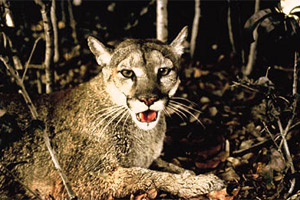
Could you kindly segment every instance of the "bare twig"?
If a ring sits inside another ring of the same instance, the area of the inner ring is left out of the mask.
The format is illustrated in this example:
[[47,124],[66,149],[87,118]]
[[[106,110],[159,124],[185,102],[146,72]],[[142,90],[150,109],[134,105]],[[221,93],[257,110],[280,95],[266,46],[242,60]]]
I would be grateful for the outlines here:
[[26,90],[21,78],[20,77],[17,71],[10,65],[8,63],[1,55],[0,58],[0,59],[8,70],[9,70],[10,74],[15,78],[17,85],[21,87],[22,94],[26,103],[32,114],[33,119],[35,120],[39,117],[38,116],[36,109],[31,100]]
[[[250,52],[248,57],[248,61],[247,65],[243,71],[243,73],[246,77],[247,76],[252,72],[252,70],[255,63],[256,57],[257,37],[257,27],[254,31],[254,33],[256,33],[254,42],[252,44],[251,42],[250,48]],[[255,0],[255,13],[259,11],[260,0]]]
[[[294,65],[293,76],[293,80],[292,93],[294,97],[294,100],[292,106],[293,107],[292,114],[291,118],[289,119],[287,124],[284,130],[281,122],[279,118],[277,121],[277,122],[280,132],[282,139],[280,144],[279,147],[280,148],[283,146],[284,151],[287,158],[288,164],[291,170],[291,173],[295,173],[296,172],[294,167],[292,158],[290,152],[289,147],[287,142],[286,137],[289,131],[291,130],[292,124],[296,115],[297,102],[298,100],[296,96],[297,92],[297,83],[298,79],[297,74],[298,70],[297,69],[298,56],[298,52],[295,52]],[[290,181],[291,183],[290,188],[288,192],[285,197],[287,197],[291,195],[295,187],[296,181],[296,179],[294,178]]]
[[[286,127],[287,128],[283,130],[282,125],[280,120],[277,121],[279,126],[282,139],[283,146],[285,154],[287,158],[288,164],[291,169],[291,173],[295,173],[295,170],[289,148],[285,135],[286,135],[289,129],[290,125],[290,123],[289,122],[293,120],[290,119]],[[291,183],[290,188],[288,192],[285,197],[288,197],[293,191],[296,183],[296,179],[294,178],[290,181]]]
[[42,17],[44,30],[46,43],[45,58],[44,63],[45,67],[46,81],[46,93],[48,94],[52,92],[53,91],[54,79],[53,61],[54,51],[54,40],[53,29],[51,21],[50,11],[51,7],[51,2],[45,2],[44,4],[42,0],[35,0],[36,4],[40,5],[41,9],[40,9]]
[[272,139],[267,139],[263,141],[262,141],[251,146],[250,148],[238,150],[232,152],[232,156],[241,156],[251,152],[257,151],[261,150],[262,147],[266,147],[271,145],[272,143]]
[[297,93],[297,80],[298,82],[297,75],[298,71],[297,69],[298,57],[298,53],[299,52],[295,51],[294,58],[294,62],[293,77],[293,91],[292,93],[294,97],[295,97],[295,96]]
[[200,0],[195,0],[195,11],[193,23],[191,38],[190,45],[190,54],[192,58],[193,58],[196,47],[196,43],[198,32],[199,26],[199,22],[201,15],[200,10],[201,12],[200,7]]
[[297,122],[292,125],[291,124],[290,130],[294,129],[295,128],[299,125],[300,125],[300,121]]
[[41,75],[39,70],[37,70],[36,73],[36,81],[38,94],[42,94],[42,86],[41,79]]
[[28,67],[30,69],[35,69],[44,70],[44,66],[40,64],[29,64]]
[[232,26],[231,13],[231,9],[230,0],[228,0],[228,5],[227,18],[228,32],[231,45],[233,53],[236,54],[236,51],[235,46],[233,33]]
[[277,143],[276,144],[276,139],[277,141],[278,137],[274,138],[272,133],[270,131],[268,127],[264,121],[262,122],[264,126],[264,129],[268,134],[275,145],[278,149],[280,151],[281,151]]
[[7,45],[7,43],[10,49],[9,55],[10,55],[16,69],[18,70],[22,70],[23,68],[23,66],[20,60],[20,59],[17,54],[17,50],[15,49],[11,40],[10,37],[3,32],[2,33],[4,41],[4,47],[8,46]]
[[66,17],[64,4],[64,0],[61,0],[61,5],[60,3],[61,7],[61,20],[65,26],[66,22]]
[[233,87],[240,86],[244,88],[249,90],[250,91],[255,92],[259,92],[259,90],[254,88],[251,88],[250,86],[234,81],[233,82],[232,88]]
[[55,166],[55,167],[59,174],[67,191],[68,195],[71,200],[73,200],[77,199],[75,192],[72,189],[69,181],[67,177],[64,172],[59,163],[55,152],[52,148],[50,142],[48,134],[46,130],[48,129],[46,127],[43,132],[43,137],[47,148],[51,156],[51,158]]
[[72,36],[75,44],[78,44],[78,42],[76,30],[76,22],[74,18],[72,4],[70,0],[67,0],[68,4],[68,9],[70,20],[70,25],[72,29]]
[[32,46],[32,50],[28,59],[25,65],[25,67],[22,77],[22,81],[23,83],[26,74],[29,67],[29,65],[31,61],[33,54],[36,48],[37,44],[40,40],[41,39],[43,38],[39,37],[35,40],[33,47]]
[[162,41],[165,42],[167,41],[168,37],[168,17],[167,6],[168,0],[157,0],[157,4],[156,15],[157,13],[156,20],[156,29],[157,39]]
[[[40,126],[37,130],[37,131],[43,131],[43,135],[44,141],[46,145],[56,169],[61,177],[70,199],[76,199],[76,196],[72,189],[68,179],[61,167],[55,155],[57,155],[56,154],[53,148],[51,147],[49,138],[45,128],[42,130]],[[8,63],[1,55],[0,59],[11,74],[15,79],[18,86],[21,87],[20,93],[21,93],[31,113],[33,121],[34,120],[38,120],[38,113],[31,99],[28,94],[24,85],[17,71],[10,65]]]

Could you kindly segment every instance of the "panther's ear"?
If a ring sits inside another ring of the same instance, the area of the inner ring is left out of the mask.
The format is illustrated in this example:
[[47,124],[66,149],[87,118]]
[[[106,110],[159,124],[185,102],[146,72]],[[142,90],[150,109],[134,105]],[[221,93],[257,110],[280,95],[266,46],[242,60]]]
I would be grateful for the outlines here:
[[176,38],[172,41],[170,45],[172,49],[172,50],[175,54],[176,55],[179,57],[184,53],[184,42],[186,41],[188,34],[188,26],[185,26],[180,32]]
[[112,55],[112,50],[109,48],[105,47],[105,45],[103,44],[95,38],[91,36],[89,36],[87,40],[88,40],[88,45],[92,53],[95,55],[98,65],[103,66],[108,65],[111,59]]

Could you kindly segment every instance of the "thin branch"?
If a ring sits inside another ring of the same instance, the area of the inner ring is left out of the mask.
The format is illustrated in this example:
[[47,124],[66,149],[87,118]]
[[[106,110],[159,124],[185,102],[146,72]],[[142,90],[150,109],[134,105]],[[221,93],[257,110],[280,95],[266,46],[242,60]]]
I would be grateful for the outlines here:
[[[287,158],[287,160],[291,170],[291,173],[295,173],[295,169],[294,167],[292,158],[290,152],[288,144],[286,139],[286,135],[289,130],[291,123],[292,119],[290,119],[285,129],[283,131],[282,125],[279,119],[277,122],[278,122],[278,126],[282,128],[280,128],[280,134],[281,132],[283,146],[285,154]],[[291,183],[290,188],[288,192],[285,197],[288,197],[293,191],[296,183],[296,179],[294,178],[290,181]]]
[[68,9],[70,20],[70,25],[72,29],[72,36],[75,44],[78,44],[78,42],[76,30],[76,22],[74,18],[72,4],[70,0],[67,0],[68,5]]
[[[247,65],[243,71],[243,73],[246,77],[247,76],[251,73],[256,60],[256,56],[257,52],[256,50],[258,37],[257,36],[257,28],[255,28],[254,32],[255,36],[255,40],[250,46],[250,52],[248,57],[248,61]],[[254,13],[258,12],[259,11],[260,1],[261,0],[255,0],[255,9]]]
[[243,87],[244,88],[250,90],[248,91],[257,92],[261,92],[257,89],[251,88],[251,87],[242,83],[241,83],[234,81],[233,80],[233,84],[232,87],[239,86]]
[[[56,169],[61,177],[70,199],[76,199],[76,196],[72,189],[69,181],[67,177],[61,167],[55,155],[57,155],[56,154],[53,148],[51,147],[49,138],[45,128],[42,130],[42,128],[40,127],[36,129],[36,131],[43,131],[43,135],[44,141],[46,145]],[[36,108],[32,102],[31,98],[30,98],[22,81],[17,71],[10,65],[8,63],[1,55],[0,59],[4,64],[11,74],[15,79],[18,86],[22,89],[19,91],[22,95],[31,113],[33,121],[34,120],[38,120],[38,114]]]
[[198,34],[199,25],[199,21],[201,16],[200,9],[200,0],[195,0],[195,11],[193,23],[191,38],[190,45],[190,54],[192,58],[194,57],[194,53],[196,48],[196,42]]
[[61,0],[61,5],[60,3],[61,7],[61,20],[65,26],[66,22],[66,17],[64,4],[64,0]]
[[291,124],[290,130],[291,130],[298,126],[299,124],[300,126],[300,121],[297,122],[292,125]]
[[278,138],[279,137],[275,138],[274,138],[272,133],[270,131],[268,127],[265,122],[262,122],[264,126],[264,129],[268,134],[277,148],[278,148],[279,151],[281,151],[277,143],[276,142],[276,141]]
[[241,156],[251,152],[258,151],[263,147],[270,146],[272,143],[272,139],[267,139],[263,141],[262,141],[251,146],[250,148],[238,150],[232,152],[232,156]]
[[17,85],[21,87],[22,94],[26,103],[29,108],[33,118],[35,121],[38,117],[38,114],[35,107],[32,102],[26,90],[21,78],[20,77],[17,71],[10,65],[8,63],[1,55],[0,58],[0,59],[13,77],[14,78],[15,78]]
[[32,50],[28,59],[25,65],[25,69],[22,76],[22,81],[23,83],[26,74],[29,67],[29,65],[31,61],[33,54],[36,48],[37,44],[37,43],[43,38],[39,37],[35,40],[33,47],[32,46]]
[[228,5],[227,18],[228,32],[231,45],[233,53],[236,54],[236,52],[234,40],[232,24],[231,15],[231,9],[230,0],[228,0]]
[[[292,124],[296,115],[297,101],[298,100],[296,96],[297,92],[297,83],[298,79],[297,74],[298,70],[297,69],[298,56],[298,52],[295,52],[294,62],[293,79],[292,93],[294,97],[294,100],[292,106],[293,107],[292,114],[291,118],[289,120],[284,130],[281,122],[280,119],[277,120],[278,126],[279,127],[282,139],[280,144],[279,147],[280,149],[283,144],[283,149],[284,149],[287,160],[291,170],[291,173],[295,173],[296,171],[294,167],[293,161],[291,155],[288,144],[286,138],[286,137],[288,133],[291,129]],[[294,177],[290,182],[291,184],[288,192],[285,197],[287,197],[291,195],[295,187],[296,183],[296,179]]]
[[298,53],[299,52],[295,51],[294,59],[294,63],[293,76],[293,91],[292,93],[294,97],[295,97],[295,96],[297,93],[297,83],[298,79],[297,78],[297,74],[298,70],[297,69],[298,57]]
[[4,46],[5,48],[8,43],[8,45],[10,49],[10,50],[9,54],[12,59],[13,62],[16,69],[18,70],[22,70],[23,68],[23,66],[20,60],[20,59],[17,54],[17,50],[15,49],[11,40],[9,36],[7,36],[3,31],[2,35],[3,33],[4,41]]
[[68,195],[71,200],[73,200],[77,199],[75,192],[72,190],[71,185],[67,177],[64,172],[59,163],[55,152],[52,148],[51,146],[49,137],[47,132],[47,128],[45,128],[43,132],[43,137],[47,148],[51,156],[51,158],[55,166],[55,167],[59,174],[67,191]]

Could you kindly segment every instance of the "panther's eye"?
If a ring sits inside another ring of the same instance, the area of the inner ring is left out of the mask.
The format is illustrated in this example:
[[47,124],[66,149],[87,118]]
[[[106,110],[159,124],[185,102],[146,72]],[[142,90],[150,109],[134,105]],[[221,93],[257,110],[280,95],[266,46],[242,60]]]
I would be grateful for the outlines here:
[[172,69],[164,67],[165,68],[160,68],[158,69],[158,73],[160,76],[164,76],[168,75],[171,71]]
[[134,72],[132,70],[128,70],[124,69],[119,72],[126,78],[132,78],[134,76]]

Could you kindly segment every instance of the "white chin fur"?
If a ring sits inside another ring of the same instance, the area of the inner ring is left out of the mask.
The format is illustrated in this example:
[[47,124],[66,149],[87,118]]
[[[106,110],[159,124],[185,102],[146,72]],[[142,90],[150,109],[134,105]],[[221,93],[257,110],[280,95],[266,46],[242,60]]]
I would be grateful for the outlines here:
[[138,121],[136,117],[136,113],[131,112],[131,116],[133,120],[137,125],[140,129],[146,130],[150,130],[154,128],[157,124],[160,118],[160,112],[159,110],[155,121],[147,123],[148,122],[142,122]]

